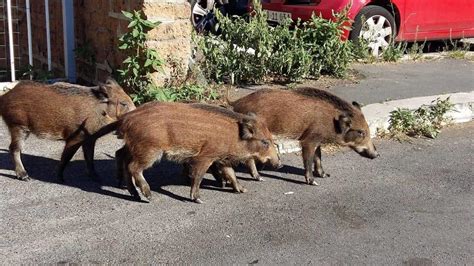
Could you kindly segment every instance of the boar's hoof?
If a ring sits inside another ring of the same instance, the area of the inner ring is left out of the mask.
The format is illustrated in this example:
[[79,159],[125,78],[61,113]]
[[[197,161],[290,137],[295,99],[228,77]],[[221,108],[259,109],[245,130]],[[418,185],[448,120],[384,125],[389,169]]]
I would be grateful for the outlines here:
[[141,197],[140,194],[133,194],[135,195],[131,195],[133,200],[139,202],[150,203],[150,201],[151,197],[144,197],[146,196]]
[[201,199],[197,198],[193,200],[195,203],[202,204],[204,203]]
[[144,196],[144,200],[147,202],[150,202],[152,197],[150,193],[144,193],[143,196]]
[[320,185],[314,180],[309,180],[308,183],[309,185],[318,186]]
[[22,181],[29,181],[30,179],[30,178],[26,172],[21,172],[23,173],[19,173],[17,176],[18,179]]
[[245,188],[239,185],[236,189],[235,187],[233,191],[236,193],[246,193],[248,190]]
[[324,172],[321,174],[319,174],[319,173],[315,171],[313,174],[314,174],[314,176],[321,178],[326,178],[330,177],[330,174],[329,174],[325,172]]

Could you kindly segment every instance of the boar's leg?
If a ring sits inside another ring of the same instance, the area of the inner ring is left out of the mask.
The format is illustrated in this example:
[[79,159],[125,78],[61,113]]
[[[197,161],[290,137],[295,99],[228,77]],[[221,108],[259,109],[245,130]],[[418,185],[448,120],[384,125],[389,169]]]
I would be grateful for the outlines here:
[[321,161],[321,145],[318,145],[315,152],[314,163],[314,170],[315,168],[314,174],[316,177],[320,177],[322,178],[326,177],[330,177],[330,175],[324,172]]
[[191,199],[192,200],[197,203],[203,203],[203,202],[200,198],[200,194],[199,187],[204,175],[212,164],[212,160],[198,160],[190,163],[191,171],[191,191],[190,195]]
[[81,147],[82,143],[81,139],[79,138],[75,138],[71,139],[68,139],[65,146],[61,156],[61,160],[58,168],[58,172],[57,177],[58,177],[58,181],[62,183],[64,182],[64,178],[63,173],[66,166],[80,147]]
[[312,171],[313,163],[315,155],[315,151],[316,145],[315,143],[307,142],[301,144],[302,148],[302,152],[303,160],[305,171],[305,175],[306,183],[310,185],[319,185],[314,179]]
[[[137,185],[140,189],[143,195],[149,200],[151,199],[151,194],[149,185],[145,179],[143,175],[143,172],[144,168],[139,162],[135,161],[132,160],[128,165],[128,170],[131,176],[126,179],[130,180],[128,182],[128,188],[134,198],[141,198],[135,193],[131,191],[134,190],[135,186],[134,184],[129,183],[135,181],[136,187]],[[129,186],[133,185],[133,187]]]
[[245,163],[250,172],[251,175],[255,180],[260,181],[264,181],[264,180],[260,175],[257,170],[256,164],[254,159],[250,159],[245,162]]
[[128,166],[130,162],[129,158],[124,158],[124,163],[123,174],[122,178],[126,181],[127,188],[129,192],[134,200],[141,201],[141,198],[139,193],[135,185],[135,182],[129,170]]
[[21,127],[15,126],[10,128],[11,139],[11,143],[9,147],[10,153],[14,162],[15,166],[15,171],[17,178],[21,180],[26,181],[30,180],[30,179],[23,165],[21,158],[21,151],[25,141],[28,136],[28,133],[24,131]]
[[126,151],[126,146],[125,146],[120,149],[116,151],[115,155],[117,172],[116,177],[118,181],[118,183],[117,187],[120,188],[126,188],[127,183],[126,185],[125,181],[127,181],[126,177],[125,176],[125,172],[129,170],[126,169],[125,161]]
[[223,175],[231,184],[235,192],[239,193],[243,193],[247,192],[247,188],[246,190],[238,181],[236,177],[235,172],[233,168],[229,166],[222,166],[221,169],[221,171]]
[[86,163],[88,174],[94,181],[100,181],[95,169],[94,164],[94,151],[95,147],[96,139],[88,139],[83,143],[82,147],[84,156]]
[[[223,176],[222,168],[215,163],[213,163],[210,168],[212,174],[215,179],[221,188],[224,188],[226,185],[227,181]],[[188,174],[189,172],[189,166],[188,168]]]

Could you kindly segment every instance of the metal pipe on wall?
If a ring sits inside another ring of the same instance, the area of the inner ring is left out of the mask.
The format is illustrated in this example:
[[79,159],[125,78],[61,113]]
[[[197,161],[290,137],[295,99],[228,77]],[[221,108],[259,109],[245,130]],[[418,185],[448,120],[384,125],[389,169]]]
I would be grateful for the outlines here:
[[49,13],[49,0],[45,0],[45,11],[46,29],[47,53],[48,71],[50,71],[52,70],[51,59],[51,45],[50,32]]
[[74,9],[73,0],[62,0],[63,14],[63,24],[64,52],[64,56],[65,74],[69,82],[76,82],[76,76],[75,55],[74,50],[75,46],[74,29]]
[[28,46],[29,64],[31,66],[33,66],[33,61],[32,42],[31,21],[31,15],[30,4],[30,0],[26,0],[26,12],[27,22]]
[[8,25],[9,43],[10,66],[11,74],[11,80],[13,83],[16,79],[15,74],[15,62],[14,51],[13,32],[12,18],[11,5],[11,0],[7,0],[7,21]]

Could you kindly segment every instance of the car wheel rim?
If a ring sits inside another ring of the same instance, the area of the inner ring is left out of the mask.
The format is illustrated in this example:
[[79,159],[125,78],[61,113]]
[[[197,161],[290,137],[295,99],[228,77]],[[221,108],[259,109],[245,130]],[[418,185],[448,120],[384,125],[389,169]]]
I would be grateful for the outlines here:
[[368,18],[365,22],[362,28],[359,36],[367,41],[368,46],[374,56],[380,56],[384,50],[388,47],[391,41],[393,30],[389,20],[385,16],[376,15]]
[[192,9],[192,23],[195,29],[199,32],[208,31],[214,28],[217,21],[215,15],[213,11],[215,0],[197,0]]

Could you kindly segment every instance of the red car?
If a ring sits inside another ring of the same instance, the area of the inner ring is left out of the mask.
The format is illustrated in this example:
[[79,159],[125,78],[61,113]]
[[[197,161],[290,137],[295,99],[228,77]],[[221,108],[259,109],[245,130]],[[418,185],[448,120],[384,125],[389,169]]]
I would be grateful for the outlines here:
[[270,21],[279,22],[287,18],[308,20],[313,13],[328,19],[333,18],[333,12],[339,12],[350,5],[348,17],[353,20],[352,30],[344,36],[352,40],[362,37],[368,41],[369,46],[376,56],[382,49],[387,46],[393,37],[398,41],[416,41],[450,39],[456,39],[474,37],[474,0],[455,0],[449,1],[441,0],[323,0],[262,0],[263,9],[266,10]]

